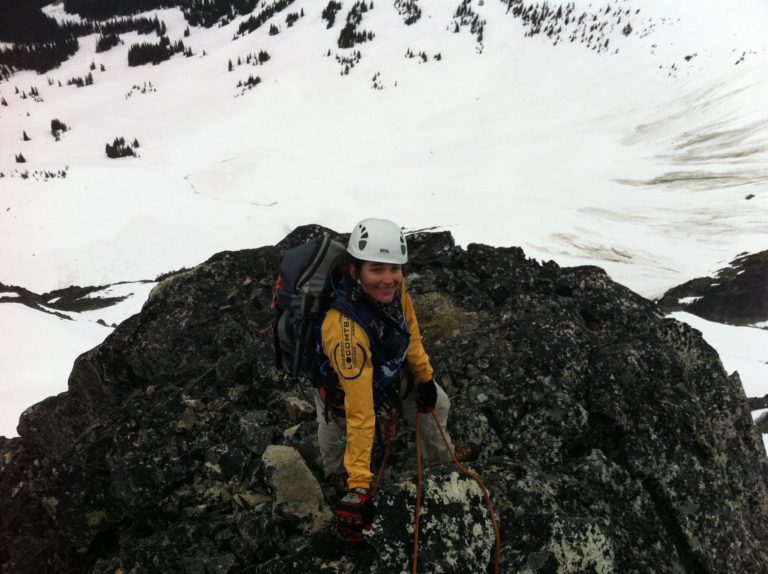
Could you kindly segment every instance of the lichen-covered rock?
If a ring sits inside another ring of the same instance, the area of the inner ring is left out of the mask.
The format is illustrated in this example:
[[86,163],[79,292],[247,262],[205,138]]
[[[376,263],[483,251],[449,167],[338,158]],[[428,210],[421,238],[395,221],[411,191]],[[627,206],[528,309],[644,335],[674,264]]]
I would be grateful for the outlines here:
[[[460,473],[451,465],[427,470],[424,475],[420,517],[418,571],[440,573],[465,572],[480,572],[486,569],[493,554],[495,538],[490,517],[481,488],[476,482]],[[366,538],[376,551],[377,559],[374,572],[387,572],[410,571],[412,565],[417,486],[412,479],[383,490],[377,498],[377,518],[374,530]]]
[[267,479],[275,494],[275,511],[297,525],[306,534],[311,534],[329,525],[333,516],[323,497],[320,486],[297,450],[291,447],[278,445],[270,445],[262,456]]
[[[501,530],[501,571],[526,573],[627,572],[685,573],[764,572],[768,561],[768,462],[736,374],[726,375],[715,352],[689,326],[664,318],[655,305],[614,282],[596,267],[563,268],[526,259],[520,248],[456,247],[448,233],[410,235],[409,282],[426,346],[453,404],[447,427],[456,443],[467,439],[480,444],[481,456],[472,466],[490,490]],[[0,438],[0,571],[4,573],[71,572],[254,572],[258,573],[333,572],[365,573],[410,571],[416,475],[413,435],[401,424],[383,478],[376,529],[368,542],[354,547],[339,541],[331,524],[323,528],[332,500],[320,498],[318,483],[323,481],[309,384],[292,382],[274,368],[272,347],[264,335],[275,272],[285,249],[324,230],[303,226],[274,247],[218,254],[194,269],[169,276],[157,286],[139,314],[122,323],[102,345],[80,356],[72,368],[67,392],[39,403],[22,414],[19,439]],[[487,571],[494,555],[489,516],[478,490],[448,466],[426,470],[419,571]],[[288,453],[299,472],[285,472],[278,453]],[[298,495],[291,480],[301,474],[306,485]],[[297,510],[299,500],[318,506]],[[322,519],[309,528],[315,510]]]

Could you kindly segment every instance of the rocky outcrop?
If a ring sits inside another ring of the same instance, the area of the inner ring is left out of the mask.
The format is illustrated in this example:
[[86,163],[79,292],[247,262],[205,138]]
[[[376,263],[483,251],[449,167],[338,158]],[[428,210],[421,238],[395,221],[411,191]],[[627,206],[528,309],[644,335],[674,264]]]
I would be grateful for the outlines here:
[[712,321],[736,325],[750,325],[768,322],[768,250],[738,257],[729,266],[719,271],[712,277],[702,277],[691,280],[670,290],[658,302],[667,312],[683,310]]
[[[410,236],[409,280],[427,348],[453,403],[448,427],[455,441],[479,442],[483,453],[473,466],[490,490],[500,523],[502,572],[763,572],[768,561],[768,464],[737,375],[727,376],[716,354],[691,327],[662,316],[655,305],[612,281],[596,267],[564,268],[527,259],[519,248],[457,247],[446,232]],[[366,544],[351,547],[338,541],[328,520],[329,489],[323,497],[310,389],[275,372],[270,344],[264,336],[274,273],[284,250],[321,230],[306,226],[276,246],[218,254],[196,268],[167,278],[154,289],[141,313],[121,324],[103,344],[76,359],[66,392],[30,408],[20,419],[18,439],[0,439],[0,561],[2,572],[329,572],[386,572],[410,570],[415,482],[413,435],[403,426],[396,438],[377,501],[379,518]],[[419,571],[450,572],[482,571],[492,562],[494,539],[479,489],[450,465],[426,471]]]
[[[119,303],[126,299],[129,295],[113,297],[104,295],[112,285],[89,287],[72,286],[40,294],[35,293],[24,288],[0,283],[0,303],[20,303],[36,310],[55,315],[63,319],[72,319],[67,315],[57,311],[74,312],[90,311],[109,307]],[[142,281],[143,284],[151,281]]]

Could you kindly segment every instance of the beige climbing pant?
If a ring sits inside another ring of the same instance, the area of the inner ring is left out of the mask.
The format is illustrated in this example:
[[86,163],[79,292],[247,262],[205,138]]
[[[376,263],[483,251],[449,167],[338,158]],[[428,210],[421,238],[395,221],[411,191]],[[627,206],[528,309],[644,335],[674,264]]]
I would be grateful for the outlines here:
[[[344,472],[343,463],[346,445],[346,421],[344,415],[331,408],[327,409],[328,420],[326,420],[326,410],[324,402],[316,389],[315,398],[318,426],[318,443],[326,476]],[[426,467],[451,462],[452,459],[433,417],[430,413],[420,413],[419,420],[423,461]],[[401,403],[402,415],[411,427],[415,429],[415,424],[417,408],[416,401],[418,394],[414,384],[408,385],[407,378],[404,374],[399,381],[399,396]],[[442,388],[436,383],[437,393],[435,413],[446,434],[451,451],[454,447],[447,432],[447,421],[450,408],[450,399]],[[379,469],[371,469],[375,472]]]

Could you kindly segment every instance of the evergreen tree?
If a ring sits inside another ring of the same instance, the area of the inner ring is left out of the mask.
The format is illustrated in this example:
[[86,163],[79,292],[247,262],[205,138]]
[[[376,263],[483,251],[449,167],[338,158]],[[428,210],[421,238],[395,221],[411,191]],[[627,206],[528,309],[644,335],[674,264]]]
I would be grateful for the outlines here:
[[97,38],[96,45],[96,52],[98,53],[107,51],[112,48],[120,44],[120,38],[116,33],[112,32],[110,33],[102,34]]
[[231,58],[228,62],[228,71],[231,72],[233,71],[233,64]]
[[[162,36],[158,44],[144,43],[134,44],[129,48],[128,55],[128,62],[129,66],[137,66],[151,63],[155,65],[167,60],[174,54],[178,52],[185,52],[185,48],[183,42],[179,40],[173,46],[167,36]],[[192,55],[190,51],[187,55]]]
[[0,48],[0,63],[4,71],[9,67],[20,69],[32,69],[42,74],[58,65],[77,51],[78,43],[76,37],[72,36],[42,42],[9,44],[8,47]]
[[135,158],[135,153],[131,147],[125,145],[125,138],[121,137],[116,138],[111,145],[109,143],[105,144],[105,152],[107,156],[112,159],[131,156]]
[[16,163],[26,163],[26,160],[24,156],[20,153],[16,155],[15,158]]
[[60,141],[60,133],[68,131],[69,127],[58,119],[52,119],[51,122],[51,133],[56,141]]
[[335,22],[336,13],[340,10],[342,6],[340,2],[333,0],[329,0],[328,4],[323,10],[321,14],[322,19],[326,20],[327,24],[327,29],[332,28]]
[[23,131],[23,141],[30,141],[31,137],[30,139],[26,132],[27,131]]

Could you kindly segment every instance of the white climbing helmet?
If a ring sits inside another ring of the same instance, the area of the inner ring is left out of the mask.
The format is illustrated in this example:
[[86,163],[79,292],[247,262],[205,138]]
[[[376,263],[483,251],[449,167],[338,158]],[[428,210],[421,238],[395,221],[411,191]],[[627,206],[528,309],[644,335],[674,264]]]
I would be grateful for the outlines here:
[[355,226],[351,234],[346,251],[359,260],[403,265],[408,261],[406,240],[399,226],[391,221],[382,219],[370,218],[361,221]]

